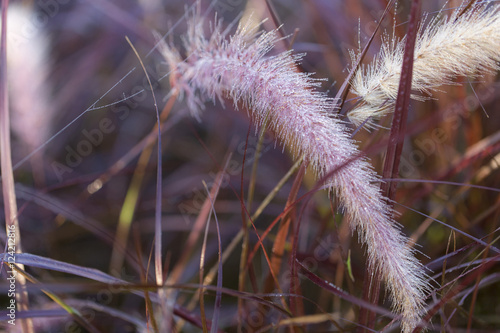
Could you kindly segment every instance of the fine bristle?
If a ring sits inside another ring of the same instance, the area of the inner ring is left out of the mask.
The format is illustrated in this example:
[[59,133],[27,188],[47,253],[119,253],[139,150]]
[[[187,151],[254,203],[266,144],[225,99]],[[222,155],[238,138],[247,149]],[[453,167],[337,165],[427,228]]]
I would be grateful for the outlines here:
[[[460,8],[454,11],[450,16],[434,20],[428,25],[421,29],[417,37],[414,56],[412,88],[416,92],[428,94],[442,85],[452,84],[454,77],[459,76],[473,77],[485,72],[499,70],[500,52],[500,5],[486,2],[480,2],[462,14]],[[361,99],[359,105],[348,113],[349,119],[356,125],[364,124],[364,126],[370,128],[375,126],[374,120],[393,111],[398,89],[403,58],[405,40],[400,40],[395,43],[385,35],[380,53],[369,65],[361,67],[353,78],[352,82],[352,91]],[[423,94],[414,94],[413,99],[426,99]],[[352,54],[353,63],[357,63],[357,54]]]

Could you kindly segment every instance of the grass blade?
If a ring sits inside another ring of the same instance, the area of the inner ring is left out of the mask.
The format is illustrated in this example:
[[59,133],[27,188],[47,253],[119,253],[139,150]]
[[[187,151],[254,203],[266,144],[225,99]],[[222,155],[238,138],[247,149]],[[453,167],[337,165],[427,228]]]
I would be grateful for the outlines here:
[[[391,130],[383,171],[383,178],[387,179],[392,178],[398,178],[400,158],[404,141],[408,111],[409,107],[412,82],[415,43],[418,30],[419,9],[420,5],[419,0],[412,0],[410,16],[406,38],[406,42],[400,81]],[[380,287],[380,280],[377,272],[371,272],[368,266],[366,277],[367,281],[364,291],[365,299],[369,299],[374,303],[378,302]],[[389,205],[392,200],[394,200],[397,183],[388,181],[381,184],[382,193],[388,200]],[[361,320],[368,327],[373,328],[375,323],[375,313],[366,313],[366,321],[365,323],[363,313],[360,313]]]
[[[0,61],[0,143],[1,175],[6,231],[7,235],[13,235],[13,238],[9,238],[9,252],[21,253],[22,252],[21,239],[21,231],[19,227],[18,214],[14,184],[14,180],[11,153],[9,99],[8,100],[7,63],[7,15],[9,0],[2,0],[1,7],[1,28]],[[28,300],[28,294],[25,288],[26,280],[24,276],[19,274],[16,279],[20,286],[15,291],[18,309],[22,311],[27,311],[29,307]],[[29,318],[20,322],[23,333],[34,332],[32,320]],[[24,266],[20,265],[20,269],[24,270]]]

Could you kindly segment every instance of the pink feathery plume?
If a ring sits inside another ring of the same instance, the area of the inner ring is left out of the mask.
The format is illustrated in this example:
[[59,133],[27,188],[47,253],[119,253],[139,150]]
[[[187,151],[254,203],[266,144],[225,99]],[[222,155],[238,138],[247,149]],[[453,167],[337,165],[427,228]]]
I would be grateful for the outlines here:
[[393,213],[381,194],[378,184],[378,179],[367,159],[358,157],[360,153],[353,141],[350,132],[343,122],[329,112],[334,101],[318,90],[319,80],[311,78],[310,74],[298,72],[295,67],[302,57],[289,51],[272,56],[267,55],[279,39],[277,31],[259,32],[248,24],[239,26],[235,34],[230,37],[221,32],[220,24],[216,24],[210,36],[206,38],[203,32],[203,20],[197,15],[190,20],[188,33],[184,40],[187,59],[183,59],[175,48],[164,43],[161,50],[171,69],[172,89],[186,98],[188,107],[197,119],[205,101],[226,98],[232,100],[235,106],[242,105],[249,110],[258,125],[262,125],[266,120],[281,142],[290,147],[296,157],[304,156],[312,166],[319,178],[331,174],[327,182],[333,192],[338,196],[351,224],[352,230],[357,230],[361,241],[367,246],[369,265],[381,273],[391,295],[394,311],[402,315],[402,330],[410,333],[418,324],[424,312],[423,306],[427,288],[426,275],[407,244],[408,240],[400,231],[392,217]]

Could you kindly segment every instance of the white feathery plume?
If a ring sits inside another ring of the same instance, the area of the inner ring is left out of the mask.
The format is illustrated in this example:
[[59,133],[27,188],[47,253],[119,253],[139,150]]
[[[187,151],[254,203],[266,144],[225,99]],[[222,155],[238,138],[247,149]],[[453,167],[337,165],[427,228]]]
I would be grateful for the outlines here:
[[50,94],[50,83],[48,77],[50,64],[49,51],[49,41],[46,34],[31,22],[35,14],[33,7],[15,3],[9,6],[8,25],[8,59],[10,92],[13,110],[12,119],[12,129],[30,151],[42,145],[49,138],[53,113],[53,108],[49,106]]
[[[465,76],[474,77],[483,72],[499,70],[500,52],[500,5],[486,1],[481,1],[462,14],[460,7],[447,17],[439,17],[432,20],[426,27],[422,28],[423,22],[416,41],[414,57],[412,85],[413,91],[428,94],[442,85],[453,84],[453,78],[457,76]],[[369,65],[361,67],[352,80],[352,92],[359,96],[360,104],[348,113],[349,119],[356,125],[364,124],[369,128],[375,127],[373,120],[392,112],[397,95],[404,52],[405,39],[393,41],[386,36],[383,38],[381,51]],[[426,99],[422,94],[416,94],[411,97],[417,99]],[[357,54],[351,53],[353,63],[357,63]]]
[[350,137],[351,133],[342,121],[328,113],[334,101],[315,89],[321,84],[307,74],[296,71],[296,65],[303,55],[293,55],[290,51],[271,56],[267,55],[279,39],[276,31],[258,33],[256,28],[241,24],[233,36],[227,36],[221,32],[220,24],[216,24],[210,36],[206,39],[203,33],[203,20],[197,16],[190,20],[188,33],[184,40],[186,59],[182,60],[179,52],[172,46],[163,43],[161,51],[170,66],[172,89],[187,98],[187,104],[193,115],[198,117],[204,101],[227,98],[232,100],[235,106],[242,105],[250,111],[256,123],[261,126],[266,120],[283,144],[289,146],[297,157],[303,154],[320,178],[331,173],[328,183],[342,203],[353,230],[357,230],[361,241],[367,246],[369,263],[375,271],[380,272],[390,292],[394,311],[402,314],[402,327],[404,332],[411,332],[419,322],[424,312],[423,308],[427,283],[423,269],[407,245],[408,240],[400,231],[392,217],[393,212],[380,193],[377,176],[366,158],[358,157],[359,151]]

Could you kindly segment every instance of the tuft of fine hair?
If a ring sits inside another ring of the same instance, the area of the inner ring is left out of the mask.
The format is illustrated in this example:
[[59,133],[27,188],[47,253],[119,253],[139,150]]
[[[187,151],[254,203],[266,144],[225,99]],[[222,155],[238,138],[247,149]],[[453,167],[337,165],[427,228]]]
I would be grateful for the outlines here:
[[[492,4],[487,1],[482,1],[470,7],[464,14],[459,6],[451,15],[434,18],[424,29],[422,24],[416,41],[413,68],[412,89],[420,94],[411,95],[415,99],[426,99],[421,93],[428,94],[443,85],[453,84],[453,79],[457,76],[477,77],[480,73],[499,70],[500,52],[500,5]],[[363,66],[357,71],[352,80],[352,92],[359,96],[360,104],[348,113],[349,119],[357,126],[362,124],[369,128],[376,127],[374,120],[392,112],[397,95],[404,53],[405,39],[397,41],[390,39],[387,35],[383,38],[381,51],[369,65]],[[353,63],[358,62],[356,53],[351,53]]]
[[185,58],[181,60],[180,52],[173,46],[162,43],[161,51],[170,66],[172,90],[187,99],[187,105],[195,117],[199,117],[204,101],[230,99],[236,108],[242,106],[249,110],[256,123],[261,126],[266,120],[281,142],[291,148],[296,157],[305,156],[319,178],[332,174],[327,181],[330,190],[337,195],[345,211],[353,231],[357,229],[360,239],[367,247],[369,265],[375,270],[380,272],[390,293],[394,311],[402,316],[402,330],[409,333],[418,325],[424,312],[425,297],[428,287],[427,278],[420,263],[416,259],[411,248],[407,246],[408,240],[400,231],[392,217],[393,213],[380,191],[377,176],[366,158],[362,157],[351,137],[351,132],[341,120],[330,113],[334,101],[318,90],[320,81],[295,69],[303,55],[295,55],[290,51],[271,56],[267,55],[279,39],[277,31],[261,32],[247,24],[240,25],[234,35],[229,36],[222,32],[219,24],[215,24],[210,35],[206,38],[203,32],[203,20],[196,15],[189,21],[189,31],[184,40]]

